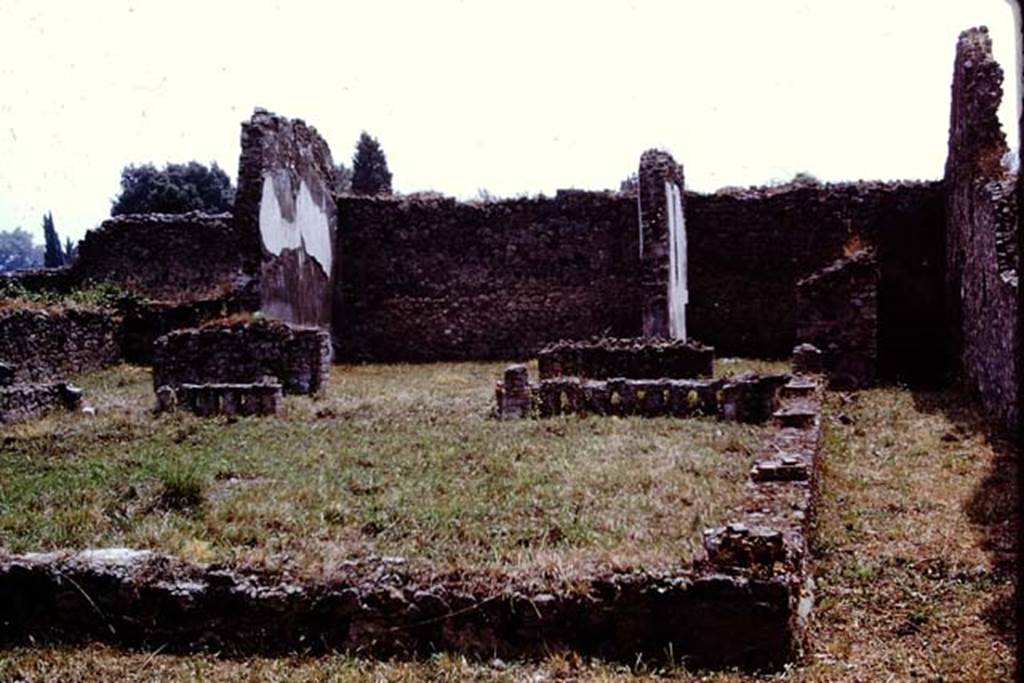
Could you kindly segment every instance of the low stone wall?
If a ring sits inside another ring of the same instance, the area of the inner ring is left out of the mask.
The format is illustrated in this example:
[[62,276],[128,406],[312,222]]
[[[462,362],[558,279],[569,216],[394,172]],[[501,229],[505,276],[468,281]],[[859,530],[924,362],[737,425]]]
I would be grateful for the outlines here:
[[406,573],[401,565],[384,561],[353,567],[324,581],[193,565],[151,552],[111,549],[69,555],[41,554],[0,557],[0,643],[31,643],[99,641],[176,653],[213,651],[225,655],[319,654],[337,651],[384,657],[434,654],[441,650],[486,658],[541,657],[555,649],[620,661],[665,661],[670,654],[695,665],[778,669],[791,658],[798,635],[794,606],[798,597],[788,577],[755,577],[711,571],[617,572],[573,578],[570,591],[563,583],[537,577],[515,580],[469,575],[418,577]]
[[178,387],[185,384],[232,383],[261,383],[269,376],[282,385],[286,394],[310,394],[319,392],[329,377],[331,353],[329,333],[318,328],[293,326],[277,321],[255,319],[232,322],[213,323],[199,328],[174,331],[158,339],[153,348],[153,374],[154,388],[165,386]]
[[503,419],[526,417],[534,414],[544,418],[570,414],[620,416],[667,417],[717,416],[726,420],[756,423],[770,419],[778,406],[780,388],[790,380],[790,375],[746,375],[730,379],[704,380],[641,380],[617,378],[604,381],[585,380],[578,377],[547,378],[531,386],[525,366],[517,365],[506,370],[504,380],[496,386],[497,416]]
[[122,336],[121,319],[112,312],[85,308],[65,307],[39,308],[26,307],[0,309],[0,361],[14,366],[14,382],[38,382],[64,378],[71,375],[112,365],[120,360]]
[[800,342],[810,344],[821,350],[823,366],[832,385],[841,389],[854,389],[873,385],[878,373],[878,300],[879,270],[873,254],[866,251],[835,262],[827,268],[799,282],[797,286],[797,337]]
[[626,377],[633,379],[680,379],[707,378],[713,376],[714,349],[695,342],[639,339],[603,339],[596,341],[585,342],[562,341],[544,348],[538,354],[538,367],[541,380],[569,376],[591,379]]
[[77,410],[81,403],[82,391],[68,382],[51,382],[49,383],[23,383],[0,386],[0,424],[7,424],[35,419],[56,409]]
[[282,400],[282,386],[276,383],[254,383],[250,384],[184,384],[177,387],[164,386],[157,389],[157,412],[166,412],[180,407],[202,417],[223,415],[228,416],[262,416],[275,415],[280,411]]
[[723,526],[705,531],[704,544],[709,563],[718,570],[728,573],[740,572],[752,576],[787,576],[802,605],[793,604],[793,616],[799,623],[794,630],[801,631],[812,604],[809,558],[809,547],[820,466],[820,455],[822,440],[822,387],[818,382],[804,378],[796,378],[784,387],[781,409],[775,413],[776,428],[760,450],[751,471],[747,493],[733,520]]
[[[0,644],[98,641],[175,653],[212,652],[241,656],[349,652],[382,657],[425,655],[445,651],[480,657],[531,658],[562,650],[622,662],[663,662],[670,656],[698,667],[782,668],[798,652],[812,600],[807,546],[813,518],[822,423],[820,385],[800,376],[784,386],[777,424],[755,461],[746,495],[730,524],[704,532],[704,554],[692,566],[658,571],[612,571],[564,577],[410,573],[400,558],[354,561],[324,580],[195,564],[146,551],[111,549],[68,554],[0,555]],[[786,415],[805,414],[799,424],[788,425]]]

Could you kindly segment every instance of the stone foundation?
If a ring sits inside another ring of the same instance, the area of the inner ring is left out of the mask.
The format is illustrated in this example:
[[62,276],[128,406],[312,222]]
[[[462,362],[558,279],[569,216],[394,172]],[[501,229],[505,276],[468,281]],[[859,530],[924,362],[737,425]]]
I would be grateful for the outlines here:
[[518,365],[508,368],[503,381],[496,386],[497,416],[502,419],[511,419],[536,415],[544,418],[570,414],[612,416],[671,417],[716,416],[726,420],[755,423],[764,422],[771,418],[778,407],[780,390],[790,379],[790,375],[744,375],[736,378],[712,380],[652,380],[616,378],[604,381],[588,380],[577,377],[559,377],[530,384],[526,366]]
[[256,319],[233,322],[213,323],[200,328],[174,331],[158,339],[154,344],[153,363],[153,387],[213,384],[260,384],[268,377],[281,384],[286,394],[312,394],[320,392],[329,376],[331,352],[329,334],[324,330],[313,327],[297,327],[276,321]]
[[815,417],[801,428],[776,426],[759,456],[745,497],[732,522],[704,534],[705,554],[691,566],[652,571],[609,571],[554,578],[550,575],[412,574],[399,557],[351,561],[329,577],[315,580],[280,574],[192,564],[152,552],[113,548],[70,554],[0,555],[0,645],[99,641],[172,653],[215,652],[230,656],[349,653],[382,657],[427,656],[443,650],[476,657],[532,658],[563,650],[625,663],[679,661],[698,667],[782,668],[799,651],[811,599],[807,552],[818,467],[820,388],[815,384],[810,392],[800,389],[782,403],[784,409],[810,411]]
[[182,408],[202,417],[217,416],[264,416],[275,415],[280,412],[282,401],[282,386],[276,383],[255,383],[251,384],[184,384],[177,387],[163,386],[156,390],[158,412],[170,411],[176,408]]

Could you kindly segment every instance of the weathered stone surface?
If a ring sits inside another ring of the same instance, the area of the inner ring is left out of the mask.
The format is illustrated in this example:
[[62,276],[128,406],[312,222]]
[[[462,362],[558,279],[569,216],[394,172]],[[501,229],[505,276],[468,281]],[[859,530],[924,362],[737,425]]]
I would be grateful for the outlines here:
[[239,276],[228,290],[222,294],[179,302],[155,301],[143,302],[128,302],[120,308],[123,318],[123,354],[126,361],[141,364],[151,364],[153,360],[153,343],[160,337],[174,330],[198,327],[218,319],[253,312],[259,309],[259,294],[256,281],[248,276]]
[[530,386],[528,369],[525,365],[517,364],[506,369],[503,381],[497,388],[497,416],[502,419],[517,419],[529,416],[532,405],[532,394]]
[[242,244],[235,230],[231,214],[207,214],[192,212],[183,214],[136,214],[119,216],[104,221],[98,228],[88,231],[78,247],[78,255],[68,274],[71,283],[78,287],[104,282],[110,282],[142,294],[151,299],[177,302],[209,296],[214,292],[222,293],[233,288],[243,266]]
[[16,378],[16,366],[12,363],[4,362],[0,362],[0,386],[7,386],[14,383]]
[[9,377],[9,382],[36,382],[59,379],[75,374],[106,367],[121,359],[121,320],[111,312],[78,307],[52,307],[48,308],[0,308],[0,361],[14,368]]
[[531,658],[567,648],[582,655],[632,663],[638,660],[660,662],[670,655],[698,666],[735,666],[749,669],[780,668],[793,656],[800,636],[799,587],[790,575],[754,576],[706,571],[616,572],[571,577],[571,585],[538,577],[500,577],[466,574],[419,577],[383,560],[361,562],[323,580],[304,580],[291,576],[200,566],[145,551],[107,549],[70,555],[56,553],[0,556],[0,644],[99,641],[172,653],[217,652],[226,655],[320,654],[342,650],[381,657],[423,655],[445,651],[480,657]]
[[686,339],[685,305],[687,300],[686,277],[687,254],[685,225],[684,176],[682,166],[667,152],[653,149],[642,153],[638,174],[639,190],[638,194],[639,218],[643,336],[647,338]]
[[808,562],[808,550],[816,498],[822,443],[821,419],[822,387],[816,381],[814,391],[807,395],[783,397],[781,413],[805,412],[812,417],[799,429],[776,422],[770,436],[758,453],[743,500],[729,524],[705,531],[704,544],[708,563],[715,570],[730,574],[739,572],[759,576],[788,576],[799,588],[801,602],[809,606],[813,599]]
[[257,108],[250,121],[242,125],[238,187],[234,212],[236,229],[242,237],[246,252],[261,254],[258,270],[250,263],[248,267],[259,273],[262,310],[269,316],[286,322],[317,326],[330,331],[333,312],[333,287],[337,257],[337,209],[332,193],[335,170],[329,147],[314,128],[297,119],[287,119]]
[[283,385],[285,393],[310,394],[320,392],[330,372],[330,341],[327,331],[314,327],[299,327],[276,321],[258,320],[212,323],[197,329],[177,330],[158,339],[154,345],[153,362],[154,387],[170,386],[176,388],[185,384],[235,383],[250,384],[263,382],[266,376],[273,377]]
[[984,27],[963,32],[958,41],[953,80],[949,149],[944,180],[949,192],[945,265],[952,360],[960,378],[991,414],[1010,427],[1018,426],[1021,385],[1018,328],[1018,302],[1017,205],[1013,187],[1016,181],[1000,163],[1009,150],[996,113],[1002,96],[1003,71],[992,57],[991,39]]
[[155,389],[156,402],[155,411],[159,413],[173,411],[177,406],[177,394],[174,387],[167,385],[163,385]]
[[[336,334],[346,357],[370,360],[434,360],[530,357],[545,345],[561,339],[588,339],[596,336],[637,337],[642,333],[642,303],[636,195],[565,191],[554,198],[517,199],[474,205],[443,198],[392,198],[338,197],[340,251],[346,255],[338,279]],[[686,313],[690,334],[715,347],[719,355],[786,356],[796,343],[796,282],[840,259],[853,242],[874,248],[880,264],[878,368],[884,377],[932,381],[945,365],[944,353],[934,342],[942,333],[942,240],[945,197],[941,183],[846,183],[757,189],[708,195],[684,193],[690,301]]]
[[427,361],[467,359],[526,359],[545,345],[563,339],[585,339],[603,335],[634,337],[640,335],[639,268],[635,197],[616,193],[560,191],[555,198],[535,197],[474,204],[448,198],[338,197],[341,261],[337,296],[336,337],[343,344],[342,355],[351,359]]
[[798,374],[818,374],[824,372],[824,361],[822,351],[812,344],[808,343],[803,343],[796,346],[793,351],[792,358],[792,367],[794,372]]
[[719,412],[723,419],[742,422],[757,423],[767,421],[778,408],[780,388],[790,381],[790,376],[785,374],[761,375],[753,374],[745,374],[727,381],[722,385]]
[[562,341],[545,347],[538,354],[538,367],[541,380],[563,376],[573,376],[590,379],[605,379],[615,377],[634,379],[678,379],[709,378],[713,375],[714,349],[692,341],[636,339],[605,339],[578,342]]
[[787,357],[797,342],[796,282],[828,266],[858,245],[875,249],[881,274],[879,285],[879,370],[883,377],[908,381],[933,381],[945,365],[943,350],[935,342],[943,336],[942,285],[942,256],[945,195],[940,182],[860,182],[801,185],[686,195],[686,218],[688,229],[688,325],[692,335],[715,348],[719,356]]
[[704,536],[704,545],[710,562],[719,566],[734,568],[749,568],[770,571],[776,563],[784,563],[786,559],[785,547],[782,533],[769,527],[749,527],[739,522],[706,532]]
[[752,482],[790,481],[804,481],[809,479],[809,470],[806,462],[798,455],[783,454],[778,457],[758,461],[753,467],[750,474]]
[[[769,419],[778,406],[779,389],[789,381],[790,375],[747,375],[732,379],[648,380],[614,378],[603,381],[587,380],[576,377],[559,377],[544,379],[530,387],[538,416],[545,418],[561,415],[582,414],[620,416],[671,417],[716,416],[726,420],[750,422],[763,422]],[[498,394],[498,411],[500,416],[504,400],[504,388]]]
[[267,382],[257,383],[228,383],[182,384],[176,387],[164,385],[156,390],[157,402],[157,411],[164,412],[180,407],[202,417],[221,416],[266,416],[279,414],[282,403],[282,384]]
[[82,390],[68,382],[50,382],[46,383],[22,383],[0,386],[0,425],[31,420],[57,409],[76,410],[81,406]]
[[797,336],[800,341],[811,344],[822,351],[822,363],[832,385],[837,388],[848,389],[867,387],[875,382],[878,372],[878,301],[879,271],[873,252],[863,251],[836,262],[825,269],[800,281],[797,286]]

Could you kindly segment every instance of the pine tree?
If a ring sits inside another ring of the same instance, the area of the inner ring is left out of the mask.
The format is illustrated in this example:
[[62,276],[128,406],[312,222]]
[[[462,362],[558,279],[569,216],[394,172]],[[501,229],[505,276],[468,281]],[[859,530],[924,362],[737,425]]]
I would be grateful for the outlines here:
[[45,243],[44,260],[44,266],[48,268],[61,267],[64,263],[64,257],[59,237],[55,229],[53,220],[52,213],[47,213],[43,219],[43,227]]
[[386,158],[378,141],[364,131],[360,136],[353,161],[352,179],[351,188],[353,193],[368,195],[390,195],[392,191],[391,186],[392,175],[388,169]]

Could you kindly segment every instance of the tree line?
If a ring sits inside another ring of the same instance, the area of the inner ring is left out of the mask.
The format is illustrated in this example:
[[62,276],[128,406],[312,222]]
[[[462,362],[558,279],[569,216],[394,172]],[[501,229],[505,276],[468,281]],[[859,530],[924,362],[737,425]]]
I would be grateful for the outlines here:
[[[230,212],[233,206],[235,189],[228,175],[214,162],[209,166],[192,161],[184,164],[168,163],[160,170],[154,164],[128,165],[122,169],[119,195],[112,200],[111,216],[139,213],[184,213],[195,211],[206,213]],[[0,273],[39,267],[51,268],[71,264],[76,254],[76,246],[69,237],[62,243],[55,226],[52,212],[47,212],[43,217],[44,245],[35,245],[31,233],[19,227],[0,232]],[[357,142],[350,166],[341,163],[335,167],[334,192],[370,195],[391,195],[392,175],[388,168],[386,156],[378,140],[364,131]]]

